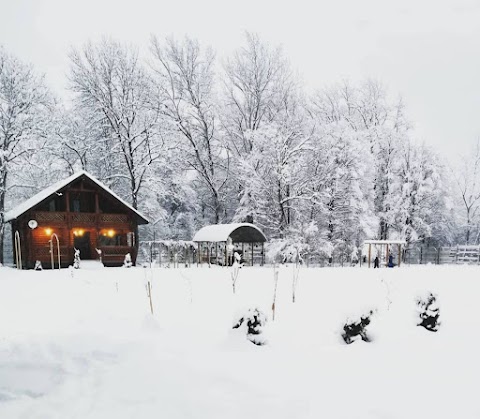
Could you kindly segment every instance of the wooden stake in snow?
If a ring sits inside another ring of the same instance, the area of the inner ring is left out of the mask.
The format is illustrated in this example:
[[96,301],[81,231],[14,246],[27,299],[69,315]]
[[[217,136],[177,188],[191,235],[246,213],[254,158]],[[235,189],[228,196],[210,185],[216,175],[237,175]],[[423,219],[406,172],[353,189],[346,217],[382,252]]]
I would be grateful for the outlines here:
[[153,271],[151,267],[147,269],[147,265],[144,265],[144,282],[147,293],[147,296],[149,299],[151,313],[152,315],[154,314],[153,310],[152,293],[152,289]]
[[152,296],[151,289],[152,291],[151,283],[152,282],[148,281],[147,286],[148,292],[148,296],[150,304],[151,313],[152,315],[154,314],[153,309]]
[[273,266],[274,272],[274,290],[272,308],[272,321],[276,320],[275,319],[276,299],[277,290],[278,280],[278,267],[275,263]]
[[193,293],[192,282],[190,277],[184,274],[184,272],[180,271],[180,275],[185,279],[187,285],[189,296],[190,304],[192,304],[193,300]]
[[295,303],[296,297],[296,292],[298,284],[300,270],[301,262],[301,257],[297,248],[297,252],[295,264],[293,267],[292,291],[292,302]]
[[240,267],[241,269],[241,259],[240,255],[236,252],[234,254],[234,261],[232,265],[231,273],[232,287],[234,295],[236,291],[236,282],[238,278],[239,272]]

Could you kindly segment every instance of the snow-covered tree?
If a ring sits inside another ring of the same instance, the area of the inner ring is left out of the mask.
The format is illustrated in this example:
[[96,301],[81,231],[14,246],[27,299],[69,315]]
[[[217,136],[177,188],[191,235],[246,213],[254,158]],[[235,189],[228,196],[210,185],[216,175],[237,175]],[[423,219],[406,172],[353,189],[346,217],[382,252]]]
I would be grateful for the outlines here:
[[98,124],[98,115],[87,108],[78,107],[73,109],[59,109],[56,116],[52,141],[49,150],[65,167],[68,173],[71,174],[78,170],[87,170],[103,178],[101,168],[104,161],[110,157],[110,153],[104,149],[106,132],[102,124]]
[[277,121],[283,117],[285,100],[289,98],[296,86],[288,62],[284,57],[280,48],[271,48],[266,43],[262,42],[257,34],[245,33],[246,45],[236,50],[231,58],[226,61],[225,68],[225,102],[224,123],[230,139],[230,144],[232,151],[241,156],[247,154],[253,150],[252,138],[247,134],[266,124]]
[[4,232],[5,227],[4,218],[8,192],[23,185],[15,184],[15,175],[25,170],[32,155],[43,149],[47,142],[50,117],[53,106],[53,99],[44,82],[43,77],[37,76],[32,67],[23,63],[0,47],[0,264],[3,260]]
[[480,236],[480,144],[480,140],[478,140],[469,155],[462,158],[461,164],[459,169],[454,171],[454,176],[457,190],[460,197],[460,208],[462,208],[461,225],[463,232],[463,239],[466,244],[478,244]]
[[170,38],[163,43],[154,37],[151,44],[153,59],[152,67],[156,81],[161,90],[161,110],[172,121],[184,141],[180,145],[185,169],[194,170],[198,180],[199,195],[207,220],[219,223],[224,217],[226,208],[225,197],[228,192],[230,169],[230,155],[217,128],[218,122],[214,92],[214,52],[210,49],[203,50],[195,39],[186,38],[182,43]]
[[394,205],[396,213],[395,228],[408,243],[414,241],[435,237],[437,242],[445,242],[448,236],[447,227],[450,214],[446,197],[448,193],[448,186],[444,175],[445,169],[438,159],[434,152],[422,144],[414,144],[409,140],[404,142],[399,158],[398,193]]
[[139,60],[137,50],[112,40],[104,40],[98,44],[88,43],[82,50],[74,49],[70,55],[71,66],[70,73],[71,89],[76,95],[76,106],[80,109],[88,109],[90,115],[95,114],[100,127],[106,134],[104,140],[108,151],[107,155],[111,165],[111,173],[105,173],[105,179],[111,185],[115,185],[129,200],[134,208],[139,208],[139,194],[150,173],[152,166],[161,160],[165,146],[165,125],[161,118],[162,114],[160,104],[156,100],[156,90],[150,78]]

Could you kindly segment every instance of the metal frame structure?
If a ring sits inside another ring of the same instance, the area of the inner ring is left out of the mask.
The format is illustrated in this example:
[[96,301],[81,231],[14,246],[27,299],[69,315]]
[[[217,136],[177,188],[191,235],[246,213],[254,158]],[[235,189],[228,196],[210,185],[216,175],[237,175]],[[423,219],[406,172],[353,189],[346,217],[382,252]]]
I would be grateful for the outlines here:
[[51,263],[52,269],[55,269],[54,258],[54,246],[53,241],[55,237],[57,245],[58,264],[58,268],[60,271],[61,267],[61,261],[60,248],[59,239],[56,233],[53,233],[49,241],[50,245]]
[[381,246],[382,249],[384,245],[386,249],[386,256],[385,260],[388,260],[389,256],[392,252],[389,246],[397,247],[398,257],[398,267],[400,267],[402,258],[402,246],[406,246],[406,241],[402,240],[365,240],[363,244],[368,244],[368,266],[370,269],[371,263],[371,253],[372,245],[377,246]]

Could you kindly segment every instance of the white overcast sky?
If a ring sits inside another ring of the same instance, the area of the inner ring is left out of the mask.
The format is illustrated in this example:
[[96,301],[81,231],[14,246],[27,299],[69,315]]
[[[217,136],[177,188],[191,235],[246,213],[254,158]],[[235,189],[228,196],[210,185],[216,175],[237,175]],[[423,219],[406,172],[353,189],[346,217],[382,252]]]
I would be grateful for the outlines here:
[[419,138],[434,146],[444,155],[451,156],[467,151],[480,135],[480,0],[321,0],[292,0],[288,2],[277,0],[189,0],[185,1],[119,0],[0,0],[0,44],[25,61],[33,63],[38,70],[45,73],[49,84],[62,96],[68,68],[67,52],[71,46],[80,46],[88,40],[97,40],[105,35],[136,44],[146,49],[151,35],[180,37],[186,34],[198,38],[202,44],[212,46],[222,58],[242,43],[245,30],[256,32],[270,44],[282,44],[286,54],[309,88],[322,87],[346,78],[355,81],[367,77],[377,78],[387,86],[391,94],[403,97]]

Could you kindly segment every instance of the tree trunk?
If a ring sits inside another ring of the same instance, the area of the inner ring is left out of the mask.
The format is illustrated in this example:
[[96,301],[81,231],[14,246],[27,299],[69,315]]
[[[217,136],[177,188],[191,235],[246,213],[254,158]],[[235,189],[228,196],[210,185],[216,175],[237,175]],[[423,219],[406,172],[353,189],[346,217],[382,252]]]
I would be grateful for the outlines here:
[[5,171],[0,178],[0,263],[3,264],[4,262],[4,245],[5,223],[5,205],[6,185],[6,181],[7,175]]

